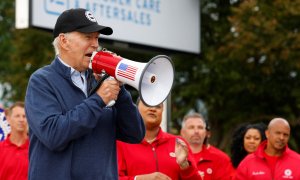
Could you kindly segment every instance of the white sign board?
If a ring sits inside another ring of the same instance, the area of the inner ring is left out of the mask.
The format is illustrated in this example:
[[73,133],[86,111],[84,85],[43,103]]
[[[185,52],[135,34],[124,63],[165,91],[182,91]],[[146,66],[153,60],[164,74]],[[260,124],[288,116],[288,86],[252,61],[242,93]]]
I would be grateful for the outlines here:
[[112,27],[114,31],[113,35],[109,36],[102,36],[103,38],[154,47],[186,52],[200,54],[200,0],[31,0],[31,5],[30,9],[31,17],[31,26],[48,29],[53,29],[56,20],[61,13],[66,9],[82,7],[90,10],[94,15],[100,24]]

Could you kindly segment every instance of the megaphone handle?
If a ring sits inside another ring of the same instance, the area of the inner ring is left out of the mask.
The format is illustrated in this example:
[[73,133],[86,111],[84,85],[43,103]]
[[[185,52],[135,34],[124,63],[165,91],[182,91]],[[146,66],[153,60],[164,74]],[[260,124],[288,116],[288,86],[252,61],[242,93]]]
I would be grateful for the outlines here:
[[112,101],[109,101],[107,105],[106,106],[106,107],[110,107],[114,105],[115,104],[115,100],[110,100]]
[[[103,81],[110,77],[109,75],[105,73],[99,81],[98,79],[96,86],[90,91],[90,95],[94,94],[98,88],[99,88]],[[110,100],[112,101],[109,101],[107,105],[106,106],[106,107],[110,107],[114,105],[115,104],[115,100]]]
[[94,94],[98,88],[99,88],[103,81],[109,77],[109,75],[105,73],[101,78],[102,79],[98,80],[96,86],[92,88],[89,94],[90,95]]
[[[106,106],[106,107],[110,107],[114,105],[115,104],[115,100],[112,100],[108,102]],[[110,76],[106,78],[104,79],[114,79],[114,78]]]

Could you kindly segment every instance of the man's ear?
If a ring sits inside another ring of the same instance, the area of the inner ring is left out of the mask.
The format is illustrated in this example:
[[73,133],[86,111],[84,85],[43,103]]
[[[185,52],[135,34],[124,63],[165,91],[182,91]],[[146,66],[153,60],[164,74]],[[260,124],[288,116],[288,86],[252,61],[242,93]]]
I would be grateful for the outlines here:
[[58,37],[59,39],[59,44],[62,49],[67,50],[69,49],[69,46],[68,41],[69,41],[65,34],[61,33],[61,35],[60,33]]
[[269,130],[267,130],[269,129],[265,130],[265,135],[268,140],[269,134]]

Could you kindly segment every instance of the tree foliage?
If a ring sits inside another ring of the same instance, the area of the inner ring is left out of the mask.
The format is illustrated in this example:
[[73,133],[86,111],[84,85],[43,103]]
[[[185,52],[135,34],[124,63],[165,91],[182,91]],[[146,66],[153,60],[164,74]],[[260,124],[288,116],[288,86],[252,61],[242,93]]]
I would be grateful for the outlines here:
[[1,34],[0,38],[1,42],[1,46],[0,51],[2,60],[0,62],[1,71],[0,82],[2,84],[9,84],[10,89],[6,90],[1,98],[4,103],[8,103],[10,101],[20,100],[24,100],[27,84],[28,80],[30,76],[36,69],[49,63],[49,62],[53,57],[53,49],[51,43],[51,33],[31,28],[27,29],[15,29],[15,7],[14,1],[4,0],[0,2],[1,15],[0,13],[1,21]]
[[13,35],[11,32],[13,31],[13,24],[14,20],[13,18],[14,16],[13,1],[1,1],[0,4],[0,52],[1,56],[0,65],[0,86],[2,90],[1,91],[0,96],[1,100],[0,103],[4,100],[10,98],[8,94],[7,94],[10,89],[9,87],[10,87],[8,83],[5,83],[5,78],[7,75],[7,66],[8,62],[10,59],[10,54],[13,53],[13,48],[11,40]]
[[[212,2],[212,10],[209,10],[207,14],[202,14],[202,24],[203,46],[201,58],[197,58],[186,60],[184,66],[182,62],[178,64],[183,74],[187,77],[188,81],[177,86],[175,99],[180,99],[180,104],[176,104],[174,109],[178,110],[179,117],[182,117],[183,113],[189,108],[193,106],[197,98],[201,99],[205,102],[208,109],[208,118],[213,128],[213,136],[212,141],[223,149],[229,148],[230,139],[232,130],[239,124],[245,122],[257,122],[261,121],[267,124],[273,117],[285,117],[291,124],[293,129],[292,134],[291,146],[298,151],[299,133],[295,132],[299,127],[299,102],[300,94],[299,87],[300,80],[299,73],[299,45],[299,24],[300,6],[299,1],[292,1],[278,0],[270,2],[250,0],[251,1],[242,1],[235,4],[225,4],[218,1],[213,2],[209,1],[202,9]],[[213,19],[211,13],[218,12],[218,20]],[[187,65],[188,60],[192,63]],[[220,8],[224,10],[219,11]]]

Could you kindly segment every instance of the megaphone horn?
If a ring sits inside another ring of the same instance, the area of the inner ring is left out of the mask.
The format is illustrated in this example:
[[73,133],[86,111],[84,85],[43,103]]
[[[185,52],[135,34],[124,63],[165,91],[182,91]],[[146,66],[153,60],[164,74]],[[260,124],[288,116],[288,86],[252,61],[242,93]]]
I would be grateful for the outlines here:
[[112,53],[108,51],[101,51],[97,52],[93,52],[91,58],[90,67],[94,73],[100,74],[104,72],[113,77],[119,81],[129,85],[133,87],[138,90],[141,99],[146,105],[151,106],[155,106],[160,104],[166,99],[170,92],[172,88],[174,80],[174,67],[170,57],[163,55],[159,55],[154,57],[147,63],[142,63],[133,61],[122,57]]

